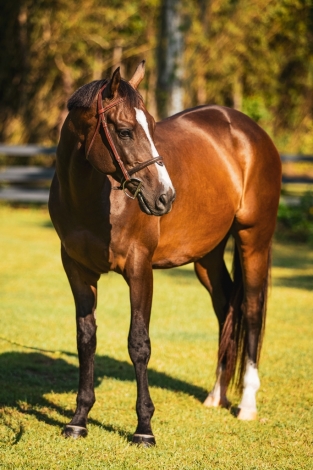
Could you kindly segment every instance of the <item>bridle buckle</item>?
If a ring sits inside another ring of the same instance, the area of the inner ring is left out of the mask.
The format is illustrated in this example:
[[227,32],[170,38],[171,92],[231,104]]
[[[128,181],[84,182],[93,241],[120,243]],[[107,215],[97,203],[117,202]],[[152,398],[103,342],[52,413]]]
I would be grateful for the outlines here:
[[[124,180],[121,186],[121,188],[126,196],[133,200],[136,199],[137,195],[141,192],[142,183],[139,179],[135,178],[131,178],[130,180]],[[126,185],[129,183],[135,183],[133,182],[138,183],[135,191],[134,194],[132,194]]]

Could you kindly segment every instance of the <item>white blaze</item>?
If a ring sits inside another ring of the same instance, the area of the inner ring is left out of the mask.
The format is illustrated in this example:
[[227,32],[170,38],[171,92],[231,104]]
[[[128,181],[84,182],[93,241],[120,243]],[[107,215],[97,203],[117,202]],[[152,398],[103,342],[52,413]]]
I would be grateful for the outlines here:
[[256,393],[260,386],[260,382],[256,365],[251,361],[247,360],[246,371],[244,377],[243,385],[244,385],[242,398],[241,402],[239,406],[240,409],[245,409],[253,411],[256,411]]
[[[143,111],[137,108],[135,108],[137,122],[141,125],[145,133],[150,144],[152,153],[152,157],[155,158],[159,156],[158,152],[151,137],[146,117]],[[165,192],[170,189],[174,190],[172,183],[165,166],[161,166],[156,163],[156,167],[158,172],[159,182],[163,184]]]

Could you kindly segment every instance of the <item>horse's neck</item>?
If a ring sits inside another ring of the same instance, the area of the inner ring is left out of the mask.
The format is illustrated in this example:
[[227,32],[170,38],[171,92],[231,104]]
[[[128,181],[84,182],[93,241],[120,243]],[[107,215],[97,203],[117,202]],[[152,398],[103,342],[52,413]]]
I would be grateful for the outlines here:
[[93,207],[98,206],[103,198],[101,197],[104,187],[107,182],[107,177],[94,169],[86,159],[84,147],[76,142],[75,144],[65,145],[62,142],[58,149],[57,162],[57,171],[61,192],[67,203],[75,212],[85,210],[89,207]]

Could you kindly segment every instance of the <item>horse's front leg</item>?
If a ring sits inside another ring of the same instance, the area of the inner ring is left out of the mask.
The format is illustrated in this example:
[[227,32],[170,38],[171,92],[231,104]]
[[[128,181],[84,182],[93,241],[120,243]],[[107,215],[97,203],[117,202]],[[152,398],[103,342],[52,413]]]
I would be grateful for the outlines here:
[[63,432],[64,437],[87,437],[87,420],[88,414],[95,401],[94,384],[94,356],[96,348],[96,327],[95,314],[97,298],[97,282],[99,276],[85,269],[77,264],[70,258],[62,247],[62,260],[74,297],[76,309],[77,343],[79,362],[79,388],[77,398],[77,406],[74,416],[69,424],[65,425]]
[[149,334],[149,325],[152,301],[153,281],[152,266],[146,255],[137,252],[132,258],[127,260],[124,276],[130,288],[131,312],[131,321],[128,342],[128,348],[130,357],[134,365],[137,384],[137,394],[136,409],[138,420],[138,424],[133,439],[133,443],[140,444],[146,446],[155,445],[155,439],[151,427],[151,421],[154,411],[154,406],[150,396],[148,385],[147,368],[151,352],[151,348]]

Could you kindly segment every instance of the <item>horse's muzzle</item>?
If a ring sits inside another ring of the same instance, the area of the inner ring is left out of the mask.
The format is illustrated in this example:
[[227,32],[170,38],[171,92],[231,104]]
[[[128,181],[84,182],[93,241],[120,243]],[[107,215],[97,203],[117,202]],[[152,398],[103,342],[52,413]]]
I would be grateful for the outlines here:
[[156,198],[152,201],[148,200],[143,191],[139,192],[137,196],[140,208],[143,212],[149,215],[161,216],[166,214],[170,212],[172,208],[172,205],[175,199],[176,195],[175,190],[169,189],[168,191],[163,193]]
[[157,211],[161,212],[165,214],[171,211],[172,207],[172,204],[175,199],[176,195],[175,191],[169,190],[168,192],[160,195],[155,204]]

